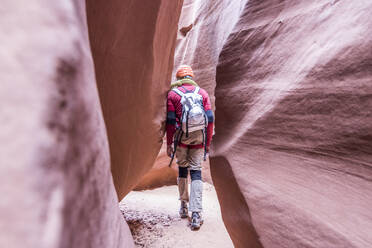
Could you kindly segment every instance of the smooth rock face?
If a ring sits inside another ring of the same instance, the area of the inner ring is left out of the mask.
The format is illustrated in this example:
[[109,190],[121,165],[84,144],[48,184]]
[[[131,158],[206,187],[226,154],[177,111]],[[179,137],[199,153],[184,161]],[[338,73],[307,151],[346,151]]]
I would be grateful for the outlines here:
[[[196,82],[207,91],[210,96],[213,109],[215,101],[214,94],[216,69],[218,62],[218,58],[222,49],[223,45],[234,26],[238,20],[241,11],[247,1],[248,0],[185,0],[183,6],[179,24],[179,32],[177,38],[177,45],[175,55],[175,69],[180,65],[187,64],[193,68]],[[175,76],[175,70],[172,72]]]
[[1,145],[0,194],[0,247],[14,248],[91,247],[133,247],[133,241],[128,228],[118,208],[118,199],[116,195],[110,170],[109,152],[107,138],[97,92],[87,32],[84,1],[46,1],[36,0],[29,4],[22,4],[17,1],[6,0],[1,3],[4,10],[0,17],[0,25],[2,29],[0,36],[1,43],[0,50],[1,58],[0,75],[1,79],[0,92],[1,97],[0,120],[2,124],[0,134]]
[[177,31],[177,25],[182,5],[182,0],[154,0],[150,1],[122,0],[99,1],[93,0],[87,0],[87,9],[89,30],[99,92],[109,139],[112,166],[111,167],[115,186],[120,199],[124,197],[140,180],[145,173],[150,170],[157,156],[161,146],[164,129],[166,95],[170,81],[173,64],[175,42]]
[[[216,105],[216,130],[211,168],[213,180],[219,196],[225,222],[236,247],[246,247],[249,240],[240,230],[245,228],[253,240],[258,237],[262,247],[372,247],[372,83],[372,35],[372,2],[367,0],[357,1],[268,1],[251,0],[245,6],[238,23],[225,44],[220,56],[217,70]],[[257,237],[250,229],[248,223],[254,227]],[[235,197],[230,200],[232,191]]]
[[[147,173],[144,176],[141,180],[136,186],[134,190],[139,190],[152,189],[164,186],[177,185],[177,180],[178,172],[176,163],[176,159],[175,157],[172,164],[169,168],[170,159],[167,155],[166,148],[166,140],[164,140],[161,149],[151,170]],[[177,195],[175,195],[175,199],[177,199]]]

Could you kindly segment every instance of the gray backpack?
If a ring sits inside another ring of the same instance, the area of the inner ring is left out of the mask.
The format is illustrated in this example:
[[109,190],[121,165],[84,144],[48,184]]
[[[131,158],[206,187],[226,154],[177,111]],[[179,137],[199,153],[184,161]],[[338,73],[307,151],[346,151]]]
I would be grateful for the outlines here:
[[200,130],[204,131],[208,124],[207,116],[206,115],[203,104],[203,100],[202,96],[198,93],[200,89],[199,87],[195,87],[194,91],[189,91],[185,88],[180,86],[186,90],[185,94],[177,88],[173,89],[174,92],[181,96],[182,112],[181,121],[180,119],[182,131],[186,134],[186,137],[188,137],[189,132],[192,132]]

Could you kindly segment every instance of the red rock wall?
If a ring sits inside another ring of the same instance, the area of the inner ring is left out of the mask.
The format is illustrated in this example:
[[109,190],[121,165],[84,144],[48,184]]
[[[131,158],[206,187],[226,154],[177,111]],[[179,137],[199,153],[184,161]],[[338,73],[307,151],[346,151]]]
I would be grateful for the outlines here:
[[[371,1],[265,1],[251,0],[246,4],[238,22],[224,46],[220,55],[216,78],[216,132],[211,163],[212,176],[219,196],[225,223],[236,247],[246,247],[249,241],[258,237],[263,247],[372,247],[372,168],[372,72],[372,38]],[[254,228],[257,236],[253,235],[250,227]],[[231,198],[231,192],[237,197]]]
[[[195,81],[209,93],[213,109],[215,100],[214,95],[216,68],[218,63],[218,59],[224,43],[238,19],[241,11],[244,5],[247,0],[237,0],[233,1],[227,0],[185,0],[179,24],[179,30],[185,30],[188,32],[179,32],[177,39],[177,44],[175,58],[175,70],[179,65],[186,64],[192,65],[195,75]],[[172,73],[175,75],[175,71]]]
[[115,185],[119,198],[124,197],[140,180],[145,173],[150,170],[159,152],[162,143],[165,115],[165,101],[173,65],[174,50],[178,21],[182,5],[182,0],[157,0],[142,2],[134,0],[115,0],[107,1],[87,0],[88,21],[92,48],[100,97],[109,139],[112,166],[111,167]]
[[0,93],[2,102],[0,110],[1,133],[1,146],[0,192],[2,196],[0,202],[0,247],[20,248],[83,247],[133,247],[133,241],[117,205],[118,199],[116,195],[110,170],[109,152],[106,133],[98,97],[87,31],[84,1],[44,1],[36,0],[28,4],[10,0],[5,0],[0,4],[5,11],[0,15],[1,39]]
[[176,162],[176,158],[174,159],[171,167],[169,167],[170,159],[166,153],[166,141],[165,139],[162,147],[151,170],[147,173],[145,175],[137,185],[136,184],[135,190],[140,190],[151,189],[160,187],[164,186],[175,185],[177,184],[177,180],[178,172]]
[[[39,248],[62,247],[70,248],[79,247],[134,247],[130,232],[118,208],[118,195],[122,198],[151,166],[161,145],[162,130],[161,126],[165,116],[165,95],[170,78],[178,18],[182,1],[153,1],[140,4],[135,1],[64,1],[50,2],[37,0],[28,5],[5,0],[1,6],[8,11],[0,16],[0,25],[3,29],[1,52],[1,93],[2,104],[0,119],[3,124],[1,130],[1,156],[4,165],[0,174],[0,190],[2,197],[0,204],[0,247],[35,247]],[[86,21],[86,3],[97,79],[109,137],[113,175],[110,170],[110,155],[109,144],[97,89],[94,67],[88,36],[88,25]]]

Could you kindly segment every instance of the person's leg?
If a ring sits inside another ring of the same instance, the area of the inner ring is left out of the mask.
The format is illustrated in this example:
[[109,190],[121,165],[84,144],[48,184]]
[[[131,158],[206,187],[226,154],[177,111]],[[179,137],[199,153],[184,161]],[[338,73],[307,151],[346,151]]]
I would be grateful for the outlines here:
[[203,183],[201,179],[201,170],[190,170],[191,181],[190,198],[190,211],[193,212],[202,212],[202,199]]
[[203,220],[201,215],[202,209],[202,197],[203,185],[201,173],[202,165],[201,167],[202,160],[204,153],[204,149],[189,149],[188,159],[190,170],[191,181],[190,206],[190,211],[192,212],[191,221],[191,230],[198,230],[203,223]]
[[189,163],[191,180],[190,207],[190,211],[200,213],[202,210],[202,196],[203,186],[201,173],[202,165],[201,166],[203,156],[204,154],[204,150],[202,149],[189,149],[189,153],[187,158]]
[[179,165],[178,187],[179,191],[179,196],[180,200],[187,202],[189,202],[188,183],[188,178],[187,180],[188,172],[188,168],[186,167],[180,167]]
[[179,200],[181,200],[181,204],[180,208],[179,213],[182,218],[186,218],[188,215],[188,211],[187,202],[189,202],[188,184],[188,180],[187,179],[188,173],[187,148],[179,147],[178,147],[176,152],[177,162],[179,171],[178,180],[177,178],[178,183],[179,195]]

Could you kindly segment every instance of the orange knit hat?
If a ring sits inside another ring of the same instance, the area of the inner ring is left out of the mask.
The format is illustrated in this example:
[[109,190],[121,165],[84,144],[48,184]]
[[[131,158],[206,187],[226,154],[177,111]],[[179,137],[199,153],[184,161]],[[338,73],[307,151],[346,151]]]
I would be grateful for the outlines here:
[[176,74],[176,78],[182,78],[186,76],[189,76],[194,77],[194,75],[193,71],[191,67],[187,65],[184,65],[180,66],[177,70]]

